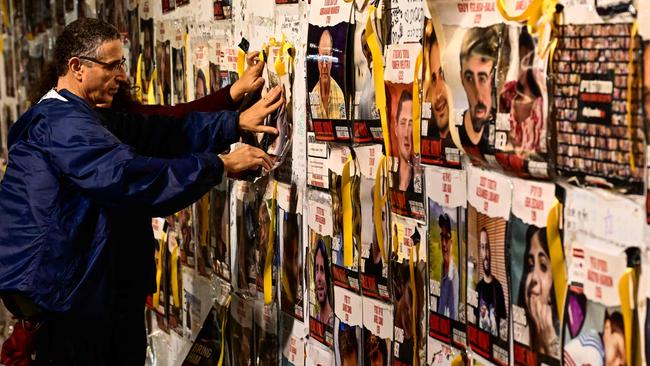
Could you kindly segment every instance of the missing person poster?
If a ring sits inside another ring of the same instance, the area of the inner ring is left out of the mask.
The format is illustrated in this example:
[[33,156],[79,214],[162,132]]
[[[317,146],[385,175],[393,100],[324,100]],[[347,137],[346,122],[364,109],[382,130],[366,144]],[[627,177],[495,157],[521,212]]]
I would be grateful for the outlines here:
[[281,264],[280,280],[281,284],[281,311],[292,316],[297,320],[304,323],[306,308],[305,300],[306,296],[303,270],[306,250],[303,239],[302,191],[298,191],[296,185],[278,184],[277,198],[278,202],[278,235]]
[[257,273],[257,258],[258,252],[256,247],[259,228],[261,231],[261,225],[257,224],[259,212],[259,208],[256,204],[255,192],[251,182],[238,181],[233,186],[234,194],[236,198],[235,245],[235,253],[233,267],[233,284],[234,288],[238,293],[250,296],[255,295],[257,287],[256,283]]
[[540,35],[530,35],[526,26],[508,25],[504,30],[497,74],[498,98],[498,108],[496,116],[495,149],[496,158],[503,169],[521,177],[548,178],[550,174],[548,164],[549,151],[548,102],[546,65],[548,45],[540,42]]
[[[643,73],[643,92],[642,96],[643,100],[643,114],[645,117],[644,121],[646,132],[646,150],[649,151],[648,145],[650,145],[650,125],[650,29],[648,29],[644,37],[643,48],[643,61],[642,65]],[[650,225],[650,186],[646,186],[646,217],[648,225]],[[650,12],[648,12],[647,23],[650,23]],[[646,178],[646,181],[650,181],[650,172]],[[650,165],[650,161],[646,161],[646,165]],[[650,27],[650,24],[646,24],[646,27]],[[645,27],[639,27],[642,29]]]
[[167,21],[161,21],[156,24],[157,30],[155,55],[156,57],[155,61],[157,72],[157,82],[162,98],[159,104],[166,105],[171,105],[171,75],[172,71],[171,66],[171,44],[169,39],[170,25]]
[[[139,55],[141,62],[141,71],[140,80],[142,89],[143,101],[147,105],[151,101],[146,97],[149,93],[149,87],[155,87],[151,82],[154,77],[155,60],[154,55],[155,50],[154,37],[154,21],[152,17],[152,12],[147,1],[143,3],[140,22],[140,33],[141,55]],[[156,92],[151,94],[155,96]]]
[[328,158],[330,150],[326,142],[317,141],[315,134],[312,132],[307,132],[307,185],[318,188],[329,189],[329,181]]
[[257,260],[256,281],[258,297],[264,293],[264,276],[267,263],[267,257],[270,256],[269,262],[271,267],[271,279],[272,283],[271,296],[275,303],[277,298],[278,270],[278,265],[276,253],[278,249],[275,244],[269,252],[269,240],[273,235],[273,243],[278,243],[277,234],[277,224],[272,226],[274,215],[277,219],[277,209],[273,212],[273,206],[277,207],[276,203],[277,199],[274,195],[274,183],[272,179],[259,179],[253,185],[255,193],[256,216],[253,222],[255,229],[255,245],[257,252]]
[[[441,37],[435,36],[440,42],[444,40],[445,47],[441,60],[444,72],[444,85],[440,86],[449,92],[448,97],[454,104],[449,106],[451,115],[450,122],[452,141],[455,134],[453,129],[457,129],[458,137],[454,144],[463,150],[474,164],[497,166],[494,149],[496,130],[497,95],[496,74],[504,27],[499,14],[494,0],[482,2],[480,6],[460,0],[433,3],[429,1],[427,5],[438,17],[434,17],[432,27],[435,32],[436,18],[442,22]],[[439,100],[439,107],[444,103]],[[429,115],[423,111],[423,116]],[[425,26],[425,35],[428,30]]]
[[193,53],[192,62],[193,86],[194,94],[192,99],[195,100],[201,99],[209,94],[209,58],[209,49],[208,40],[201,37],[196,33],[191,42],[191,48]]
[[[369,145],[354,148],[360,175],[359,201],[353,203],[355,207],[355,214],[360,214],[359,222],[360,226],[361,254],[360,272],[362,292],[364,296],[390,301],[390,296],[388,275],[389,277],[390,242],[388,234],[388,207],[382,199],[387,187],[383,184],[384,180],[377,180],[377,171],[380,167],[382,154],[382,145]],[[381,206],[381,232],[379,237],[374,219],[375,205]],[[378,199],[374,196],[376,188],[380,190]],[[383,239],[383,243],[378,242],[380,235]]]
[[[353,114],[354,120],[352,124],[352,141],[355,143],[367,143],[373,141],[383,141],[383,135],[379,112],[377,108],[373,75],[373,63],[372,56],[366,35],[366,26],[370,6],[370,2],[366,2],[363,8],[355,10],[355,26],[353,47],[354,51],[354,85]],[[382,29],[379,25],[378,29]],[[385,37],[378,37],[382,39]]]
[[452,91],[447,83],[445,70],[448,66],[443,63],[443,56],[446,50],[446,40],[443,28],[432,0],[428,0],[424,9],[425,14],[423,40],[423,64],[422,71],[423,75],[421,125],[421,163],[457,168],[461,168],[461,151],[456,145],[452,137],[457,131],[454,125],[454,107]]
[[332,247],[332,271],[334,284],[358,293],[360,291],[359,268],[360,241],[359,238],[360,219],[359,194],[359,177],[356,173],[358,170],[354,161],[350,162],[350,187],[352,200],[353,214],[353,236],[352,249],[353,261],[352,266],[344,266],[344,235],[343,231],[344,225],[343,221],[344,217],[343,208],[343,168],[351,153],[350,148],[341,146],[331,146],[328,162],[329,168],[329,184],[332,203],[333,226]]
[[306,365],[309,366],[334,365],[335,361],[334,354],[332,350],[324,346],[317,341],[313,339],[309,339],[306,346]]
[[[348,294],[342,294],[345,303],[339,308],[343,308],[342,313],[348,315],[354,313],[359,323],[350,324],[340,318],[340,313],[338,308],[335,328],[334,350],[335,358],[335,366],[356,365],[360,365],[362,357],[362,348],[361,305],[361,296],[339,288],[338,291],[343,291]],[[355,297],[355,300],[350,301],[347,296]],[[356,305],[357,309],[352,310]],[[350,311],[346,310],[348,306]]]
[[640,59],[640,37],[632,37],[632,23],[604,24],[567,24],[558,28],[558,42],[552,63],[557,82],[553,85],[553,105],[556,111],[554,120],[557,131],[556,167],[560,175],[582,179],[603,181],[620,188],[640,192],[643,182],[643,170],[639,168],[645,165],[644,124],[641,112],[641,95],[633,88],[633,95],[627,95],[628,83],[628,77],[639,78],[637,63],[629,71],[630,55],[636,60]]
[[[466,326],[467,252],[466,229],[466,209],[467,195],[466,172],[458,170],[438,167],[426,168],[428,215],[428,236],[429,256],[428,260],[429,282],[429,301],[428,326],[429,344],[441,343],[448,346],[454,345],[454,353],[464,349],[467,341]],[[444,347],[438,346],[428,349],[427,360],[435,360]]]
[[324,192],[313,190],[307,190],[307,196],[309,209],[307,218],[309,247],[306,270],[309,284],[309,332],[311,337],[329,347],[333,345],[334,311],[334,294],[330,263],[331,263],[333,227],[332,197]]
[[277,301],[268,305],[264,304],[264,297],[262,293],[258,293],[258,296],[255,302],[255,341],[256,359],[254,364],[261,366],[274,366],[280,364],[280,356],[281,352],[280,348],[279,327],[279,314]]
[[416,60],[422,47],[418,42],[409,44],[393,44],[386,47],[385,83],[387,104],[386,108],[389,124],[391,146],[389,166],[390,205],[393,212],[405,216],[422,219],[426,216],[423,203],[423,175],[421,166],[416,162],[414,149],[413,132],[413,121],[414,109],[421,106],[413,104],[413,83],[418,81],[419,75],[415,75],[416,71]]
[[[130,67],[128,68],[130,76],[130,80],[135,81],[136,77],[137,66],[139,57],[142,51],[140,37],[140,19],[138,11],[138,1],[126,1],[127,5],[126,20],[128,33],[127,34],[128,42],[130,46],[130,53],[131,57],[128,61]],[[135,86],[135,82],[131,83]]]
[[[513,178],[513,189],[512,210],[508,226],[508,264],[511,287],[512,316],[513,356],[515,365],[560,365],[561,355],[561,346],[560,311],[557,306],[555,279],[553,275],[550,249],[547,225],[548,216],[555,198],[555,184]],[[566,287],[566,283],[559,284],[559,286]]]
[[467,233],[468,237],[467,270],[467,333],[469,346],[479,358],[501,365],[509,365],[510,335],[509,317],[510,299],[510,289],[508,285],[507,260],[507,229],[511,206],[512,190],[511,182],[506,176],[473,167],[468,167],[468,192]]
[[353,88],[349,81],[350,77],[347,71],[348,45],[349,34],[351,30],[352,3],[341,0],[313,0],[310,6],[310,13],[307,49],[307,104],[311,118],[310,131],[314,132],[317,140],[326,141],[350,141],[351,137],[349,125],[349,94]]
[[230,340],[229,338],[232,355],[232,361],[234,365],[251,365],[255,364],[255,347],[253,334],[254,312],[254,307],[253,300],[237,295],[233,295],[230,307]]
[[364,327],[363,332],[363,365],[380,366],[386,366],[391,365],[393,332],[393,306],[389,303],[365,297],[363,299],[363,323]]
[[186,27],[182,21],[178,20],[174,22],[173,33],[173,38],[171,39],[172,53],[172,99],[174,104],[176,104],[188,102],[187,83],[187,78],[186,71],[187,63],[186,59],[187,55],[187,50],[185,46],[187,33]]
[[285,340],[283,344],[282,353],[282,366],[301,366],[305,365],[305,349],[307,341],[305,324],[296,320],[291,316],[282,313],[281,320],[281,339]]
[[393,357],[393,365],[424,365],[426,361],[426,347],[427,343],[425,326],[426,320],[427,287],[426,282],[426,260],[427,246],[422,242],[426,237],[424,224],[412,219],[392,214],[391,221],[391,232],[394,248],[391,264],[391,282],[394,308],[393,321],[394,334]]
[[645,214],[640,197],[616,195],[608,192],[567,187],[564,214],[564,250],[567,257],[569,289],[565,303],[565,313],[563,317],[563,364],[629,364],[631,360],[627,345],[635,338],[625,336],[628,331],[637,332],[626,327],[633,326],[634,313],[629,300],[634,298],[631,292],[633,279],[627,277],[628,265],[633,265],[639,249],[644,248],[645,229],[644,224]]
[[208,278],[214,273],[213,264],[210,258],[209,247],[211,237],[210,226],[210,193],[208,192],[193,204],[193,227],[196,244],[195,252],[196,258],[196,268],[199,275]]
[[229,185],[227,180],[223,180],[221,184],[213,188],[210,192],[209,212],[210,238],[210,243],[209,247],[210,253],[209,257],[212,262],[212,266],[214,273],[224,280],[229,282],[231,278],[231,268],[230,255],[231,251],[230,238],[230,214]]

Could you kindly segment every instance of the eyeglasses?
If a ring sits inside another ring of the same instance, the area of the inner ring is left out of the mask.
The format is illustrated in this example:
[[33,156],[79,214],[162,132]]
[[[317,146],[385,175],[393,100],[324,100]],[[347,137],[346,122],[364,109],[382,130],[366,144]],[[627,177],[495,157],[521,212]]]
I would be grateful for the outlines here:
[[91,57],[83,56],[76,56],[77,58],[89,61],[96,63],[100,65],[104,68],[108,70],[113,72],[117,72],[125,70],[126,58],[122,56],[121,60],[117,60],[112,62],[104,62]]

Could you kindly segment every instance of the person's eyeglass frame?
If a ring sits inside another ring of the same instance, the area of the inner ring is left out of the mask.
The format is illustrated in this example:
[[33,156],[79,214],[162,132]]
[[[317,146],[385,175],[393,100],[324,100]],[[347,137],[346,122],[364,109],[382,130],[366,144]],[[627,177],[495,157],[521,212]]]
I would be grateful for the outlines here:
[[77,58],[95,63],[112,72],[126,71],[126,61],[127,61],[125,57],[123,57],[119,60],[109,62],[105,62],[92,57],[86,56],[75,56]]

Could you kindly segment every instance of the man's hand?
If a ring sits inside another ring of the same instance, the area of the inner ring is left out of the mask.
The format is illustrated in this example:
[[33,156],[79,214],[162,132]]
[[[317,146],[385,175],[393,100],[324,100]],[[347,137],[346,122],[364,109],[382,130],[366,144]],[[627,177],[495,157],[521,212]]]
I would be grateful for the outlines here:
[[238,102],[243,98],[245,94],[251,92],[259,90],[264,85],[265,81],[262,77],[262,73],[264,68],[265,62],[259,60],[259,51],[247,53],[246,60],[248,66],[241,78],[232,85],[230,89],[230,94],[233,101]]
[[265,126],[262,124],[267,116],[279,108],[285,103],[285,99],[283,95],[282,86],[276,86],[260,100],[248,109],[240,113],[239,118],[239,128],[242,130],[257,133],[262,133],[279,134],[276,128],[269,126]]
[[223,162],[225,171],[229,173],[236,173],[247,170],[254,169],[261,167],[268,171],[272,169],[274,163],[270,156],[260,149],[247,144],[243,144],[235,150],[227,154],[221,155],[220,157]]

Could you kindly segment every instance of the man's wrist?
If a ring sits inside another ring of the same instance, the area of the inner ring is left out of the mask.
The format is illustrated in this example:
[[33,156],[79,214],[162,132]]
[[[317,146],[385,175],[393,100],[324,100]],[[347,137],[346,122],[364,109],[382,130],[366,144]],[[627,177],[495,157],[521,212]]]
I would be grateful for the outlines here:
[[238,85],[239,84],[237,81],[231,85],[230,90],[230,96],[232,100],[235,104],[242,100],[243,94],[244,93],[240,93],[240,89]]

